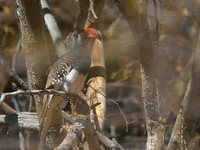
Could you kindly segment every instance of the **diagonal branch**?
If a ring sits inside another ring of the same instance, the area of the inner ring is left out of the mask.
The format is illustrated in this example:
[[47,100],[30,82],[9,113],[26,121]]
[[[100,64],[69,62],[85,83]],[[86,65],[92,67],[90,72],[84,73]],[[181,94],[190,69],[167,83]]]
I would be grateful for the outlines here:
[[90,4],[90,0],[80,0],[79,2],[79,6],[80,12],[75,25],[76,25],[76,29],[79,31],[82,31],[85,27],[87,23],[88,19],[88,11]]
[[15,70],[14,72],[11,68],[5,61],[1,56],[0,59],[0,65],[4,67],[6,69],[4,71],[6,74],[7,75],[10,77],[11,81],[12,81],[19,87],[25,90],[26,89],[28,89],[28,87],[27,83],[20,78],[15,72]]
[[[94,116],[92,121],[96,124],[96,129],[100,131],[101,130],[103,129],[105,112],[105,106],[106,100],[104,95],[105,95],[106,78],[105,63],[104,56],[103,39],[97,40],[99,39],[96,39],[92,50],[91,61],[91,65],[90,70],[88,74],[87,84],[88,84],[86,95],[89,100],[90,98],[90,104],[91,106],[99,103],[101,104],[96,107],[94,107],[91,111],[91,115]],[[88,19],[90,22],[90,26],[95,27],[93,28],[98,28],[101,17],[104,4],[105,0],[90,0],[90,6],[88,14]],[[100,91],[101,94],[100,94],[95,91]]]
[[[200,58],[199,60],[200,52],[200,32],[199,34],[198,41],[198,45],[194,53],[191,78],[190,79],[186,92],[181,105],[181,108],[177,117],[171,136],[168,146],[167,150],[173,150],[177,149],[177,147],[183,146],[183,142],[182,144],[181,141],[185,141],[184,145],[186,145],[188,149],[193,149],[193,148],[188,146],[192,145],[193,139],[195,136],[199,128],[199,124],[198,123],[200,116],[200,102],[199,104],[200,98],[200,93],[199,95],[200,87],[200,83],[199,85],[200,79],[200,73],[199,75],[200,69]],[[180,134],[180,132],[182,133],[184,134]]]
[[49,8],[48,4],[46,0],[40,0],[42,7],[43,14],[45,22],[50,34],[54,44],[56,48],[56,50],[58,57],[59,57],[66,53],[67,50],[63,41],[63,39],[60,31],[56,21],[54,17]]

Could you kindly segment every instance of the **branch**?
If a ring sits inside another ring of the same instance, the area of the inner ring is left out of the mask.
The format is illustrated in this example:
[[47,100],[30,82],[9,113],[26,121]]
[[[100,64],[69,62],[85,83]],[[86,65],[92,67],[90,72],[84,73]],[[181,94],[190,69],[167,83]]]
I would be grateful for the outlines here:
[[63,41],[63,39],[60,31],[56,21],[54,17],[49,8],[48,4],[46,0],[40,0],[42,7],[42,9],[44,17],[45,22],[50,34],[56,48],[57,53],[58,57],[59,57],[66,53],[67,50]]
[[[199,94],[200,88],[200,83],[199,85],[200,79],[200,73],[199,75],[200,69],[200,62],[199,58],[200,54],[200,31],[199,34],[198,41],[198,45],[194,53],[193,57],[192,72],[191,77],[184,97],[181,106],[181,108],[177,117],[171,136],[168,146],[168,150],[175,149],[176,149],[176,146],[182,146],[181,140],[185,140],[186,142],[186,146],[189,146],[192,141],[192,139],[196,134],[197,131],[199,127],[197,122],[198,122],[200,115],[200,102],[199,104],[200,98]],[[182,136],[180,136],[180,132],[183,132]],[[188,147],[188,149],[193,149],[192,147]]]
[[[105,107],[106,103],[105,98],[105,90],[106,82],[105,78],[106,74],[105,67],[104,53],[103,44],[103,39],[97,40],[99,39],[96,39],[92,50],[91,59],[91,63],[90,70],[88,74],[87,84],[88,84],[86,95],[89,100],[90,100],[90,104],[91,106],[99,103],[101,104],[96,107],[94,107],[91,111],[91,115],[94,116],[92,121],[95,123],[96,127],[99,131],[103,129],[105,112]],[[88,12],[88,19],[90,22],[90,26],[97,28],[99,24],[104,4],[104,0],[90,0],[90,6]],[[100,94],[95,91],[100,91],[101,94]]]
[[[99,131],[103,129],[105,112],[105,107],[106,103],[105,96],[105,84],[106,86],[105,76],[106,72],[105,71],[105,62],[104,57],[103,44],[101,41],[97,40],[96,40],[93,47],[92,51],[91,62],[91,67],[88,76],[88,86],[86,94],[87,97],[90,101],[90,105],[94,105],[98,103],[101,103],[91,111],[91,115],[94,115],[94,118],[97,130],[99,130]],[[102,94],[100,94],[95,91],[98,91]]]
[[17,59],[19,55],[19,53],[20,53],[22,49],[21,45],[21,41],[20,38],[17,44],[15,52],[12,58],[12,67],[13,71],[17,72],[16,71],[16,67]]
[[115,0],[115,2],[121,12],[124,16],[128,23],[132,31],[134,36],[136,36],[137,44],[138,47],[140,51],[140,58],[142,78],[142,96],[144,104],[146,119],[146,123],[148,136],[147,143],[147,149],[150,150],[155,149],[153,150],[158,150],[162,149],[163,141],[164,131],[164,127],[162,121],[160,119],[159,104],[159,100],[156,74],[155,73],[155,62],[153,46],[153,41],[151,37],[147,20],[147,16],[146,11],[147,1],[143,1],[137,0],[134,1],[128,0],[123,1],[119,0]]
[[[25,90],[27,91],[21,90],[15,91],[13,92],[1,93],[0,101],[0,105],[4,102],[5,98],[9,96],[24,95],[40,95],[49,94],[58,95],[63,97],[66,98],[67,93],[63,91],[60,91],[52,89],[47,89],[43,90]],[[74,95],[72,96],[76,96],[75,97],[74,101],[75,99],[77,103],[77,113],[80,114],[88,115],[89,113],[89,106],[86,101],[81,98],[81,97]]]
[[[20,113],[4,115],[0,115],[0,123],[5,123],[10,125],[14,125],[12,124],[17,123],[19,128],[29,129],[38,130],[38,132],[40,128],[38,120],[37,114],[33,112],[20,112]],[[66,114],[67,113],[63,112],[65,117],[65,119],[69,124],[73,124],[75,121],[74,119],[67,115],[67,116],[66,118]]]
[[[79,33],[81,31],[87,26],[89,25],[87,23],[90,17],[89,16],[90,9],[93,9],[94,4],[93,6],[91,3],[91,1],[87,0],[83,1],[79,1],[80,11],[80,13],[76,23],[77,23],[76,25],[76,29],[77,29]],[[89,122],[89,126],[88,124],[87,127],[84,128],[84,132],[90,149],[101,150],[100,145],[96,136],[93,135],[95,135],[95,131],[93,126]],[[68,43],[71,42],[68,40],[68,42],[67,44],[69,45],[72,43]],[[68,37],[68,39],[71,39],[69,37]],[[59,147],[61,146],[60,144]],[[73,34],[72,35],[73,37]],[[77,109],[78,111],[78,108]]]
[[111,140],[107,137],[101,133],[97,131],[96,132],[97,136],[99,140],[105,147],[110,149],[113,150],[119,149],[120,150],[124,150],[123,147],[114,140],[114,141]]
[[90,6],[88,11],[91,13],[94,18],[94,19],[98,19],[98,18],[94,10],[94,5],[93,0],[90,0]]
[[83,129],[86,139],[88,143],[89,149],[92,150],[101,150],[101,148],[97,137],[96,132],[94,128],[94,125],[90,122],[89,118],[86,117],[86,119],[82,119],[83,125],[84,125],[84,129]]
[[[12,125],[16,123],[20,129],[25,128],[23,129],[38,130],[39,132],[40,127],[38,121],[37,114],[35,113],[26,112],[22,112],[14,116],[10,115],[0,115],[0,123],[5,123],[11,125]],[[61,132],[67,132],[67,136],[66,137],[58,148],[58,149],[63,148],[70,148],[75,143],[77,139],[77,135],[80,134],[85,127],[84,125],[89,125],[87,124],[83,124],[84,120],[85,117],[77,118],[77,120],[68,115],[64,112],[63,111],[65,119],[67,119],[68,124],[71,124],[63,127]],[[97,131],[96,130],[96,135],[102,144],[106,147],[110,149],[116,149],[123,150],[122,146],[120,145],[115,141],[110,140],[110,139],[101,133]]]
[[[48,56],[47,47],[45,42],[44,25],[41,9],[40,0],[17,0],[18,3],[17,12],[20,23],[21,29],[21,36],[22,46],[24,51],[27,68],[27,73],[29,89],[44,89],[44,87],[46,83],[46,76],[47,68],[49,67],[48,60]],[[54,147],[59,144],[63,140],[65,135],[61,134],[60,133],[60,129],[63,125],[63,122],[62,111],[59,107],[55,107],[53,111],[54,111],[54,115],[51,120],[51,126],[53,130],[49,132],[47,140],[48,142],[48,146],[50,147]],[[39,121],[39,123],[42,123],[43,115],[43,100],[42,102],[43,95],[42,95],[37,94],[33,96],[36,103],[37,112]]]
[[16,114],[17,113],[16,110],[15,110],[12,108],[7,104],[3,102],[0,106],[3,110],[5,114]]
[[83,0],[85,1],[80,0],[79,2],[79,6],[80,12],[76,22],[76,28],[78,31],[82,31],[85,27],[87,23],[88,17],[88,11],[90,4],[90,0]]
[[23,95],[34,95],[38,94],[36,95],[47,94],[57,94],[62,96],[66,96],[66,93],[62,91],[58,91],[53,89],[46,89],[44,90],[29,90],[23,91],[25,90],[20,90],[12,92],[5,93],[1,93],[0,104],[2,104],[2,103],[5,99],[7,96]]
[[89,16],[89,20],[88,18],[90,24],[88,25],[93,27],[95,28],[98,28],[99,24],[101,21],[101,19],[103,8],[105,1],[106,0],[90,0]]
[[[29,89],[43,89],[45,84],[46,78],[46,71],[48,67],[48,64],[47,48],[45,44],[45,39],[43,21],[41,14],[41,8],[40,4],[38,0],[29,1],[23,0],[17,0],[17,16],[19,20],[19,22],[21,33],[21,42],[23,50],[25,56],[27,71],[28,83]],[[35,95],[34,98],[36,105],[39,118],[40,119],[41,118],[42,110],[42,103],[39,95]]]
[[35,113],[26,112],[22,112],[22,113],[4,115],[0,115],[0,123],[5,123],[9,125],[17,124],[19,128],[22,128],[34,130],[39,130],[39,126],[37,114]]
[[67,150],[71,150],[75,147],[78,140],[78,138],[84,127],[82,123],[81,122],[77,122],[72,125],[68,125],[64,126],[62,130],[66,130],[64,131],[67,132],[67,135],[63,141],[59,146],[59,147],[56,148],[56,150],[63,150],[63,149]]
[[1,56],[0,59],[0,65],[4,67],[5,71],[4,69],[5,72],[16,85],[21,88],[25,90],[26,89],[28,89],[28,87],[27,83],[20,78],[11,68],[5,61]]

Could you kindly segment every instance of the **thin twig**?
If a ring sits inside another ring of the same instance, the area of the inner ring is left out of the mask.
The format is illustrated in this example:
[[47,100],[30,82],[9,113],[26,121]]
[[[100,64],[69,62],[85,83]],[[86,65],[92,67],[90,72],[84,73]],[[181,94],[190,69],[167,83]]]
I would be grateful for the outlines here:
[[38,95],[43,94],[57,94],[62,96],[66,96],[66,92],[62,91],[60,91],[52,89],[47,89],[43,90],[25,90],[27,91],[21,90],[15,91],[13,92],[1,93],[0,104],[2,104],[2,103],[5,99],[7,96],[23,95],[31,95],[40,94]]
[[[52,89],[47,89],[43,90],[25,90],[27,91],[21,90],[15,91],[13,92],[1,93],[0,104],[2,104],[2,103],[5,99],[8,96],[23,95],[29,95],[40,94],[38,95],[43,94],[57,94],[61,96],[65,96],[64,97],[66,96],[66,92],[62,91],[60,91]],[[128,124],[132,124],[134,122],[132,121],[133,122],[128,121],[128,120],[123,112],[121,108],[118,104],[117,102],[116,102],[112,99],[107,97],[102,93],[91,86],[90,86],[95,92],[100,94],[106,98],[114,104],[116,105],[124,119],[126,123],[126,131],[128,131]]]
[[21,51],[22,47],[21,46],[21,39],[20,39],[17,44],[16,50],[13,56],[12,61],[12,67],[13,71],[17,72],[16,71],[16,67],[17,61],[18,56]]
[[[21,43],[21,39],[20,39],[17,44],[16,50],[12,58],[12,71],[11,68],[9,72],[13,72],[11,74],[12,76],[15,72],[16,74],[16,66],[18,57],[20,52],[21,52],[22,48]],[[20,150],[25,150],[26,148],[25,136],[22,132],[21,129],[18,134],[19,134],[19,144]],[[20,112],[20,105],[17,100],[18,97],[12,97],[12,101],[14,105],[16,111],[19,112]],[[12,89],[15,90],[18,88],[16,86],[13,82],[12,84]],[[10,77],[16,80],[17,79],[15,78],[20,79],[21,83],[23,81],[19,78],[15,76],[17,76],[17,73],[14,77]],[[30,103],[32,102],[32,99],[29,99]],[[33,104],[29,105],[29,108],[33,106],[31,105]],[[26,87],[27,88],[29,87],[26,85],[28,84],[24,84],[28,87]],[[27,110],[30,111],[30,109]],[[27,145],[29,143],[28,141]]]
[[92,16],[95,18],[93,19],[98,19],[98,18],[94,10],[94,5],[93,0],[90,0],[90,3],[89,12],[91,12]]
[[11,77],[11,79],[16,85],[24,90],[28,89],[28,85],[27,82],[26,82],[19,77],[10,67],[7,67],[8,72],[10,77]]
[[111,102],[116,105],[120,112],[120,113],[124,119],[125,120],[126,128],[126,132],[128,132],[128,125],[133,123],[135,121],[130,121],[132,122],[128,121],[128,120],[123,112],[121,108],[117,102],[114,101],[116,100],[114,100],[110,98],[109,98],[105,95],[99,91],[97,90],[93,87],[89,85],[87,86],[89,86],[97,93],[101,94],[101,95]]
[[11,79],[16,85],[25,90],[26,89],[28,89],[28,87],[27,83],[20,78],[13,70],[12,68],[11,70],[11,68],[5,61],[2,57],[0,57],[1,61],[0,62],[1,65],[5,67],[6,74],[7,73],[10,77]]

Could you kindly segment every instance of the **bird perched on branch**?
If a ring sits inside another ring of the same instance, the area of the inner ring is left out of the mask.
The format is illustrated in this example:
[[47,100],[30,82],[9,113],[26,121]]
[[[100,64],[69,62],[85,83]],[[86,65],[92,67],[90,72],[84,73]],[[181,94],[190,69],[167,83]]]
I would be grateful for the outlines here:
[[[93,28],[86,28],[81,34],[75,33],[69,36],[72,39],[68,39],[68,51],[55,62],[50,68],[50,69],[47,80],[46,87],[44,88],[48,89],[51,88],[57,90],[63,90],[68,94],[79,94],[80,92],[83,88],[90,66],[91,60],[91,56],[90,58],[92,47],[96,38],[100,38],[101,36],[100,32]],[[45,95],[43,100],[44,106],[44,114],[43,119],[41,122],[41,133],[39,146],[39,150],[43,149],[43,147],[49,127],[51,126],[51,118],[53,114],[53,109],[54,107],[58,107],[62,104],[64,100],[55,95]]]

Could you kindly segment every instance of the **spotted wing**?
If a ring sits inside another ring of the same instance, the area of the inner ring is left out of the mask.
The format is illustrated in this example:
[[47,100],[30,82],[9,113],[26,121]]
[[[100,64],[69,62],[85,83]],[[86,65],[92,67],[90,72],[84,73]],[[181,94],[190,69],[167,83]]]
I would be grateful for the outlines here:
[[74,68],[75,62],[75,57],[72,55],[67,54],[63,56],[56,61],[52,66],[48,75],[48,82],[47,80],[46,88],[50,88],[53,87],[55,89],[59,89],[62,84],[64,77],[68,75],[70,71]]

